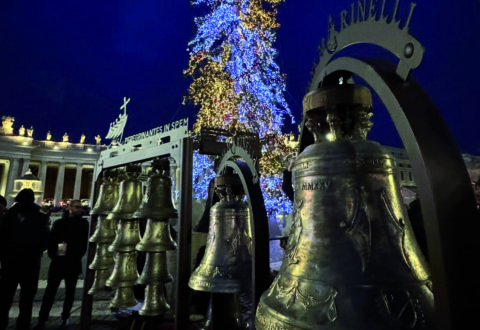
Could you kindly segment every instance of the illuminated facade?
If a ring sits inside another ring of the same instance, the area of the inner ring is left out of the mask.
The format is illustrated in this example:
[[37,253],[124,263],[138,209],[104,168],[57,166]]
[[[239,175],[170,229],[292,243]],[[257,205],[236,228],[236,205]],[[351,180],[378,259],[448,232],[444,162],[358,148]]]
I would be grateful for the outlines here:
[[18,134],[12,129],[13,123],[12,117],[2,117],[2,127],[0,131],[0,194],[6,197],[10,207],[16,193],[15,181],[21,178],[30,170],[33,175],[41,181],[39,187],[35,186],[37,201],[40,205],[44,201],[50,201],[55,205],[60,205],[68,200],[73,199],[89,200],[91,196],[93,171],[100,152],[106,148],[98,143],[94,145],[81,143],[59,142],[48,140],[37,140],[33,138],[33,134]]

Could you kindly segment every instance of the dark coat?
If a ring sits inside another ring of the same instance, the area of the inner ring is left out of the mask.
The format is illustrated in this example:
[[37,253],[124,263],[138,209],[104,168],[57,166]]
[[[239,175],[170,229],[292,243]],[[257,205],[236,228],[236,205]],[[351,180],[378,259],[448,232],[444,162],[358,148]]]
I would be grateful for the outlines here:
[[[82,273],[82,257],[86,254],[88,243],[89,225],[88,221],[80,216],[70,217],[67,215],[53,223],[48,246],[48,254],[52,261],[50,267],[50,271],[59,272],[63,274],[78,274]],[[61,243],[66,243],[67,247],[65,256],[57,256],[58,246]]]
[[33,258],[40,258],[47,247],[49,233],[48,216],[40,211],[40,207],[36,204],[32,202],[19,202],[10,208],[0,221],[0,259],[2,263],[7,262],[15,262],[30,260]]

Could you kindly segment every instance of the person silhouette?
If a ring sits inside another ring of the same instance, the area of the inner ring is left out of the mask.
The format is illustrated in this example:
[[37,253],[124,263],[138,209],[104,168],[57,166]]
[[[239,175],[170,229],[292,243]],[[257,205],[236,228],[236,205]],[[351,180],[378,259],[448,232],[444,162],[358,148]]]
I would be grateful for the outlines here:
[[19,306],[19,313],[16,323],[16,330],[29,330],[31,324],[33,301],[38,288],[38,283],[42,254],[47,248],[49,233],[49,217],[41,212],[40,206],[34,203],[35,197],[32,189],[22,189],[15,198],[15,203],[0,220],[0,260],[2,267],[2,277],[0,283],[0,330],[6,329],[9,321],[9,313],[18,284],[21,288]]

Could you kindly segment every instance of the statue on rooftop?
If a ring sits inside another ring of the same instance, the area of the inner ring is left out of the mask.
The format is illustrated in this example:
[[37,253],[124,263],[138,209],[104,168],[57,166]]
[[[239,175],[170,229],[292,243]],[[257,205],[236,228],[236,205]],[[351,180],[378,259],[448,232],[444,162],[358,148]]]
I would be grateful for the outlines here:
[[13,133],[13,123],[15,119],[14,117],[8,116],[2,116],[2,125],[0,129],[0,134],[7,135],[12,135]]
[[25,134],[25,129],[23,125],[21,125],[21,127],[19,129],[19,136],[24,136]]
[[67,133],[65,131],[65,134],[63,136],[63,142],[68,142],[69,141],[69,137]]
[[28,130],[27,128],[27,136],[29,137],[33,137],[33,132],[34,130],[32,125]]
[[83,134],[82,133],[80,140],[80,144],[84,144],[85,139],[85,135]]
[[49,141],[50,141],[52,136],[50,131],[48,131],[46,136],[46,140]]
[[101,141],[101,139],[100,135],[96,135],[98,136],[95,136],[96,144],[99,145],[100,145]]

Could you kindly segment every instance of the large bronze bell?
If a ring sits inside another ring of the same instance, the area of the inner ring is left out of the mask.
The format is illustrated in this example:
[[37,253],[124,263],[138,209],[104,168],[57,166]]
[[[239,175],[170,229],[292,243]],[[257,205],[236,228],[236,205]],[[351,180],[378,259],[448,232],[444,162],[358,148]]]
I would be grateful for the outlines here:
[[[255,324],[257,329],[367,329],[371,330],[410,329],[432,329],[433,313],[434,308],[432,287],[426,262],[417,245],[402,200],[397,180],[394,175],[394,159],[379,143],[364,140],[371,126],[371,96],[368,89],[355,85],[341,85],[330,89],[324,89],[308,95],[305,104],[309,105],[304,111],[310,122],[306,125],[314,133],[316,142],[304,149],[295,161],[294,174],[295,206],[294,217],[281,269],[270,288],[262,295],[257,311]],[[323,125],[328,125],[330,136],[323,135]]]
[[167,267],[166,252],[147,252],[146,256],[145,265],[142,272],[141,277],[137,280],[137,284],[147,285],[151,285],[155,286],[170,282],[174,279],[172,277],[169,273]]
[[115,265],[112,274],[106,282],[107,286],[114,288],[123,287],[132,287],[138,279],[139,277],[137,270],[136,257],[137,252],[133,251],[131,252],[117,252],[115,255]]
[[134,213],[133,218],[152,219],[161,219],[178,218],[178,211],[173,207],[171,188],[172,190],[172,182],[170,177],[163,174],[153,173],[147,180],[145,193],[141,204],[138,209]]
[[249,223],[250,211],[247,205],[242,199],[244,192],[238,175],[230,174],[215,177],[215,191],[221,200],[210,209],[210,222],[205,253],[199,266],[195,269],[190,278],[189,285],[193,290],[211,292],[209,310],[203,329],[245,329],[246,323],[241,316],[238,294],[247,288],[250,283],[251,265],[251,237],[248,225]]
[[147,285],[145,292],[145,299],[144,303],[142,307],[139,311],[139,314],[143,316],[155,316],[160,315],[170,310],[170,306],[167,302],[165,298],[165,291],[163,285]]
[[241,189],[241,184],[237,175],[227,175],[215,177],[216,192],[221,200],[211,208],[209,232],[204,256],[200,264],[191,275],[189,285],[193,290],[223,293],[238,293],[245,284],[244,274],[248,274],[248,269],[251,263],[249,248],[251,244],[248,226],[250,211],[246,202],[242,201],[243,193],[235,190]]

